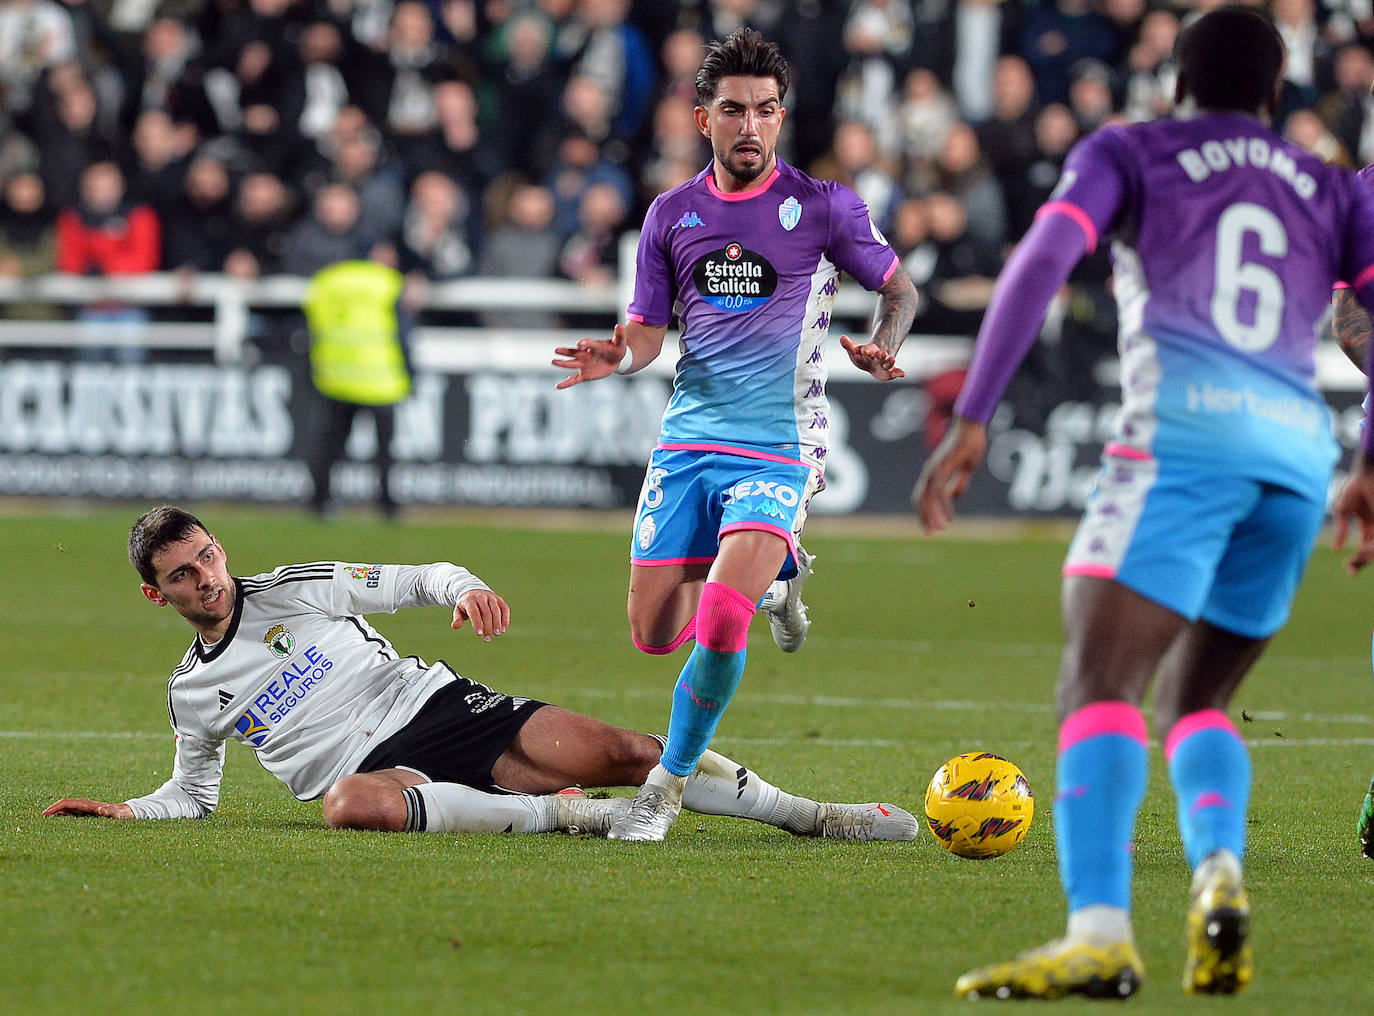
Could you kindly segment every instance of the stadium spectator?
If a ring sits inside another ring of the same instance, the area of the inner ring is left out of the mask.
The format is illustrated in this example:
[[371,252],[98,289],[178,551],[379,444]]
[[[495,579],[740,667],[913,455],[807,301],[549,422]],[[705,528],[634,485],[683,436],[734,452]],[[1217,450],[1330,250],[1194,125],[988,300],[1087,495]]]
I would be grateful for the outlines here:
[[1042,103],[1066,103],[1069,97],[1070,69],[1080,60],[1089,58],[1112,63],[1122,43],[1111,22],[1095,9],[1091,0],[1049,0],[1030,7],[1022,24],[1019,53],[1031,68],[1036,80],[1036,92]]
[[[195,516],[170,505],[144,512],[131,529],[128,550],[146,599],[157,607],[171,605],[196,631],[192,652],[173,680],[168,706],[177,737],[173,777],[148,796],[117,803],[65,798],[48,807],[43,814],[153,819],[207,817],[218,807],[225,741],[238,740],[301,800],[323,799],[323,818],[328,827],[421,832],[564,832],[603,835],[629,801],[559,791],[566,787],[622,786],[640,781],[659,757],[663,739],[626,730],[534,699],[508,696],[457,674],[444,662],[431,666],[413,655],[401,658],[361,615],[421,606],[451,608],[453,630],[468,624],[487,642],[507,632],[511,612],[504,600],[466,569],[444,562],[420,566],[329,563],[287,566],[254,578],[231,578],[224,549]],[[684,805],[693,811],[758,820],[798,835],[855,840],[914,839],[915,818],[891,804],[821,804],[780,790],[732,760],[708,751],[685,788]],[[321,655],[337,666],[336,679],[296,684],[291,724],[279,725],[257,701],[279,695],[283,659],[313,669]],[[240,704],[207,724],[195,705],[202,690]],[[269,653],[255,636],[259,628],[278,633]]]
[[993,83],[996,61],[1001,56],[1015,51],[1021,23],[1022,3],[1018,0],[921,0],[914,4],[915,26],[913,53],[917,65],[931,69],[955,100],[962,116],[971,123],[980,123],[991,115],[995,98]]
[[437,120],[434,91],[436,84],[451,77],[457,71],[446,45],[435,39],[435,24],[429,8],[422,0],[403,0],[395,5],[387,40],[385,73],[378,77],[384,85],[384,101],[371,117],[392,139],[410,139],[433,130]]
[[157,270],[160,264],[161,231],[156,212],[147,205],[134,203],[128,198],[123,173],[112,158],[94,161],[80,173],[80,198],[76,207],[60,212],[57,225],[56,265],[59,271],[80,275],[111,276],[145,273]]
[[865,124],[876,133],[882,131],[890,118],[891,99],[908,68],[912,41],[912,15],[909,0],[859,0],[851,6],[841,41],[850,61],[837,84],[836,112],[842,121],[857,121]]
[[1173,59],[1173,50],[1179,28],[1178,16],[1169,9],[1157,9],[1147,12],[1141,22],[1139,34],[1129,49],[1126,60],[1126,78],[1122,103],[1124,118],[1130,122],[1143,122],[1167,115],[1172,102],[1176,80],[1176,66]]
[[219,134],[220,123],[204,86],[204,69],[199,60],[200,46],[196,35],[183,21],[171,16],[159,16],[152,21],[143,35],[128,43],[122,42],[115,55],[120,71],[122,98],[119,120],[124,130],[135,129],[141,114],[157,110],[176,121],[191,121],[202,137]]
[[[535,148],[542,126],[557,118],[564,85],[564,74],[552,56],[553,29],[547,18],[534,11],[522,11],[513,15],[502,27],[501,41],[504,57],[500,62],[494,84],[496,93],[501,129],[494,142],[506,164],[515,168],[534,167]],[[471,102],[475,121],[476,103],[474,98]]]
[[404,185],[400,166],[386,156],[380,132],[355,111],[344,110],[336,123],[327,177],[333,182],[346,184],[357,193],[360,204],[359,227],[375,243],[393,238],[400,225],[405,201]]
[[1035,119],[1036,156],[1019,175],[1008,181],[1007,188],[1010,236],[1021,237],[1030,226],[1035,212],[1056,185],[1066,156],[1079,135],[1073,116],[1064,104],[1053,103],[1040,110]]
[[401,142],[398,148],[405,169],[411,176],[430,171],[439,171],[456,181],[472,206],[478,204],[487,185],[502,171],[504,163],[498,141],[489,140],[480,127],[478,105],[472,87],[464,81],[453,80],[439,83],[434,90],[437,122],[434,130],[425,135]]
[[294,75],[284,91],[281,106],[282,119],[293,126],[301,137],[313,143],[333,127],[341,111],[349,102],[350,94],[347,82],[340,68],[349,55],[339,26],[331,21],[317,21],[305,27],[301,35],[299,45],[300,74]]
[[[35,172],[22,172],[6,180],[0,193],[0,278],[11,279],[29,278],[52,272],[55,267],[55,218],[52,210],[47,204],[41,178]],[[59,311],[50,304],[22,301],[0,303],[0,316],[17,319],[43,319],[56,317]]]
[[821,178],[833,180],[855,191],[866,205],[874,223],[882,230],[887,228],[892,212],[902,196],[900,181],[892,171],[892,165],[881,157],[873,131],[866,123],[858,121],[844,121],[837,126],[831,151],[812,171]]
[[40,78],[45,70],[77,58],[75,29],[66,7],[51,0],[5,0],[0,6],[0,101],[8,113],[24,113],[29,109]]
[[[554,227],[555,204],[552,194],[544,187],[517,183],[506,198],[504,210],[498,214],[496,226],[488,231],[481,250],[480,269],[482,275],[494,277],[555,278],[562,241]],[[545,328],[557,326],[557,319],[545,311],[512,309],[483,311],[482,320],[487,327],[524,328]]]
[[61,64],[48,71],[34,91],[32,113],[36,142],[40,157],[40,170],[49,199],[55,208],[66,209],[75,206],[79,200],[80,176],[83,169],[110,147],[97,122],[98,102],[93,87],[75,64]]
[[573,78],[593,80],[603,91],[609,111],[609,133],[623,143],[635,139],[644,123],[654,92],[656,73],[653,52],[645,35],[636,25],[626,21],[631,0],[581,0],[579,16],[587,30],[586,40],[572,67]]
[[1284,42],[1287,54],[1284,76],[1284,98],[1279,113],[1279,124],[1292,110],[1313,105],[1318,100],[1323,82],[1329,80],[1332,49],[1318,22],[1316,0],[1272,0],[1270,5],[1273,22]]
[[251,278],[281,272],[287,241],[287,232],[293,216],[293,196],[279,178],[267,172],[256,172],[245,176],[240,182],[234,205],[231,234],[235,245],[226,258],[222,269],[227,273],[240,278]]
[[473,239],[476,234],[473,212],[463,191],[445,174],[432,170],[418,175],[412,184],[398,243],[399,270],[408,276],[417,272],[427,280],[442,280],[456,278],[473,273],[476,260]]
[[695,103],[696,98],[695,77],[706,43],[698,29],[691,27],[679,27],[665,38],[660,50],[660,60],[664,72],[658,84],[657,93],[660,102],[666,98],[673,97]]
[[1111,68],[1103,62],[1095,60],[1084,60],[1074,65],[1070,72],[1069,107],[1080,133],[1085,134],[1108,122],[1115,114],[1115,77]]
[[926,284],[930,302],[923,312],[922,325],[932,331],[950,334],[975,334],[991,295],[993,283],[1002,264],[997,245],[969,228],[967,207],[958,198],[948,192],[938,191],[926,196],[923,202],[928,217],[930,238],[934,245],[935,260]]
[[140,112],[135,122],[132,138],[132,159],[129,188],[131,196],[140,203],[148,204],[164,218],[181,190],[190,156],[196,145],[196,129],[189,123],[176,123],[168,113],[158,108]]
[[984,158],[974,129],[966,123],[958,123],[951,128],[941,148],[935,169],[937,186],[954,197],[963,205],[969,232],[995,249],[1006,237],[1006,208],[1001,189]]
[[1374,163],[1374,96],[1370,93],[1374,82],[1374,55],[1362,43],[1343,46],[1337,53],[1334,62],[1334,72],[1337,89],[1325,97],[1320,108],[1324,120],[1329,124],[1344,148],[1359,165]]
[[162,219],[164,241],[162,263],[163,269],[217,272],[221,270],[234,245],[232,212],[233,196],[229,172],[223,162],[209,155],[200,155],[189,164],[181,190]]
[[579,206],[579,227],[563,245],[558,262],[560,274],[582,285],[595,288],[609,288],[615,283],[619,260],[619,239],[628,211],[624,198],[617,188],[605,182],[588,188],[583,194]]
[[544,181],[555,200],[555,226],[561,241],[576,232],[578,212],[582,196],[592,186],[604,183],[615,187],[627,205],[633,200],[633,190],[629,175],[621,165],[609,158],[590,136],[575,127],[568,130],[559,143],[557,160]]
[[1036,157],[1034,81],[1024,60],[1018,56],[1008,55],[998,59],[993,80],[994,103],[991,117],[976,127],[978,142],[1002,190],[1004,202],[1008,198],[1010,181],[1020,176]]
[[934,71],[917,66],[906,75],[899,103],[896,107],[895,116],[884,117],[884,124],[876,129],[880,149],[907,162],[906,182],[909,189],[928,190],[932,181],[934,164],[950,130],[960,118],[954,100],[941,84]]
[[361,207],[357,192],[345,184],[334,183],[322,187],[313,200],[311,214],[296,224],[285,237],[281,257],[281,267],[289,274],[311,276],[328,264],[366,258],[376,243],[375,234],[360,223]]

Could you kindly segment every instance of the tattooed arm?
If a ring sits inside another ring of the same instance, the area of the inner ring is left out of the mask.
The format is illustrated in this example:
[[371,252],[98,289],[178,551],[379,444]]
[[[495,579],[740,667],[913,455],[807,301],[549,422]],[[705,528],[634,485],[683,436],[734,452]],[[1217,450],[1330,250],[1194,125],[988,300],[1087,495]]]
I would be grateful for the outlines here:
[[1369,314],[1361,305],[1350,288],[1340,288],[1333,293],[1333,308],[1332,329],[1335,340],[1346,356],[1362,371],[1366,370],[1367,357],[1371,336],[1371,319]]

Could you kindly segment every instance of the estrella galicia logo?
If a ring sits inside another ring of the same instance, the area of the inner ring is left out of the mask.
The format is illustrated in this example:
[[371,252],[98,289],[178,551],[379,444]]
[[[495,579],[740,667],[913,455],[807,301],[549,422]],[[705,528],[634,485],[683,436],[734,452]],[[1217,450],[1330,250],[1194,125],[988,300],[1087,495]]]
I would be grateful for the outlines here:
[[294,637],[289,628],[282,624],[277,624],[267,631],[263,638],[264,643],[273,655],[280,659],[284,659],[290,656],[295,647]]
[[790,232],[799,224],[802,214],[802,208],[795,196],[789,196],[781,204],[778,209],[778,215],[780,223],[785,230]]
[[743,311],[752,309],[766,302],[775,292],[777,285],[777,273],[771,264],[759,254],[746,249],[739,242],[732,242],[723,249],[711,252],[698,260],[693,270],[693,281],[698,292],[707,303],[719,309],[731,311]]
[[248,710],[235,722],[235,730],[255,747],[263,745],[270,730],[256,715],[252,710]]
[[696,211],[686,211],[679,219],[672,228],[676,229],[680,228],[684,229],[702,226],[706,225]]

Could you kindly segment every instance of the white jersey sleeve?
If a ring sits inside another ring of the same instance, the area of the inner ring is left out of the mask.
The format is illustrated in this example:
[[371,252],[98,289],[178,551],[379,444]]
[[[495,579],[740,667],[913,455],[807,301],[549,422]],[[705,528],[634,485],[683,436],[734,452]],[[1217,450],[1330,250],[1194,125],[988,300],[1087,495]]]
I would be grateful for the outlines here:
[[422,566],[400,565],[361,565],[339,564],[332,590],[332,605],[334,616],[340,617],[380,612],[390,613],[402,608],[417,606],[435,606],[454,607],[461,596],[470,591],[489,589],[486,584],[466,569],[446,561]]
[[135,818],[144,819],[177,818],[202,818],[212,814],[218,803],[224,756],[224,743],[178,733],[176,740],[173,776],[152,794],[126,801],[133,811]]

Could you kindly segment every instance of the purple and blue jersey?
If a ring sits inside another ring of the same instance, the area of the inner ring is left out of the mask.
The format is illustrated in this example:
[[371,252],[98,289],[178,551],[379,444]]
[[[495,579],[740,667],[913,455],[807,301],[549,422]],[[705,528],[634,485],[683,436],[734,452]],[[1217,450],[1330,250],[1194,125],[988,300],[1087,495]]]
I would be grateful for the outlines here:
[[822,348],[842,270],[870,290],[877,290],[899,265],[895,253],[872,224],[866,206],[854,192],[837,183],[816,180],[778,160],[776,170],[758,186],[736,194],[718,190],[710,166],[692,180],[657,197],[646,216],[639,243],[634,294],[627,316],[650,325],[667,325],[676,310],[681,324],[680,353],[672,395],[663,420],[659,448],[727,451],[754,457],[783,458],[823,470],[829,430]]
[[[1337,451],[1324,401],[1316,391],[1314,353],[1333,284],[1345,280],[1368,301],[1374,279],[1374,194],[1348,171],[1332,167],[1275,134],[1253,116],[1223,113],[1099,130],[1072,150],[1059,185],[1037,218],[1075,222],[1087,250],[1111,237],[1120,325],[1122,408],[1108,452],[1131,459],[1171,459],[1284,487],[1323,499]],[[995,299],[957,411],[973,419],[987,420],[1008,379],[1007,353],[1028,345],[1024,331],[1038,328],[1037,309],[1024,303],[999,309]],[[1063,232],[1063,225],[1027,235],[1030,246]]]

